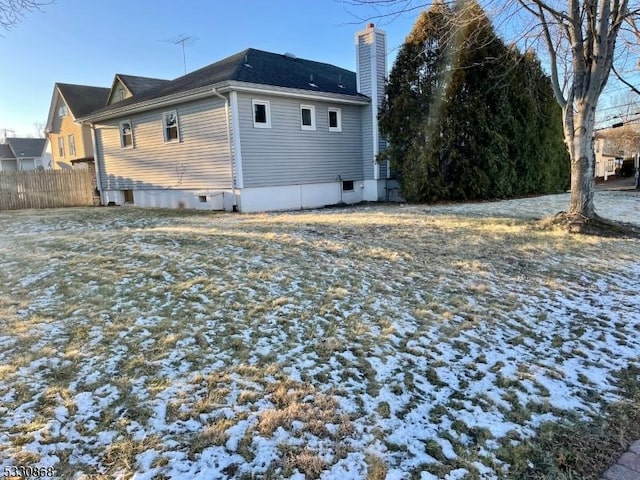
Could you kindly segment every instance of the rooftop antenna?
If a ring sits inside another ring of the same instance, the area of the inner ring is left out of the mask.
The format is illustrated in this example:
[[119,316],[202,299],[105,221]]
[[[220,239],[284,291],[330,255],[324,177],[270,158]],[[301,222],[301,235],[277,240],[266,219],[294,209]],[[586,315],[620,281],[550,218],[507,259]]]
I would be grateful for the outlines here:
[[167,43],[171,43],[175,45],[181,45],[182,47],[184,70],[185,75],[187,73],[186,60],[185,46],[190,46],[194,44],[199,38],[194,35],[188,35],[183,33],[175,37],[162,40]]

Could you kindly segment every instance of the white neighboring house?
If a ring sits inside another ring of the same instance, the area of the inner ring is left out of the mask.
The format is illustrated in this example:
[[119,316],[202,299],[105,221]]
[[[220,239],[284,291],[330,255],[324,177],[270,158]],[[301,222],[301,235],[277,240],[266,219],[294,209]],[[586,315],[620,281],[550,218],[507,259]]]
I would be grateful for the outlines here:
[[610,129],[597,132],[594,139],[595,167],[594,177],[606,181],[610,176],[615,176],[616,168],[620,166],[620,159],[624,157],[624,151],[620,150],[618,142],[609,135]]
[[47,138],[44,145],[41,156],[41,164],[44,169],[54,169],[52,149],[50,140]]
[[396,186],[390,178],[389,165],[376,163],[376,156],[385,144],[378,133],[377,113],[383,99],[386,74],[386,34],[370,23],[366,29],[355,34],[357,73],[329,64],[298,58],[294,55],[248,49],[184,76],[127,97],[114,90],[121,87],[121,81],[114,81],[109,105],[76,120],[92,126],[94,134],[97,180],[103,204],[130,204],[150,207],[189,208],[218,210],[259,211],[311,208],[334,204],[384,200]]
[[45,159],[43,163],[43,152],[45,148],[46,139],[40,138],[7,138],[5,144],[0,144],[0,172],[21,171],[25,171],[39,169],[50,169],[52,164]]

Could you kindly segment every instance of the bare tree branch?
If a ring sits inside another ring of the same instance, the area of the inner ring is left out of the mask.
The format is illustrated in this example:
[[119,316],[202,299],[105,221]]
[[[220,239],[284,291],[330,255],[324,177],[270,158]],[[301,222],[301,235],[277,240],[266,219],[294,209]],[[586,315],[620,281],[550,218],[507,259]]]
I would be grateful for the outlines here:
[[620,81],[627,86],[635,93],[639,95],[640,95],[640,90],[635,86],[630,83],[619,74],[614,65],[612,65],[612,70],[614,74],[618,79]]
[[41,8],[52,3],[56,0],[0,0],[0,29],[5,30],[9,30],[22,20],[26,14],[26,13],[34,11],[41,11]]

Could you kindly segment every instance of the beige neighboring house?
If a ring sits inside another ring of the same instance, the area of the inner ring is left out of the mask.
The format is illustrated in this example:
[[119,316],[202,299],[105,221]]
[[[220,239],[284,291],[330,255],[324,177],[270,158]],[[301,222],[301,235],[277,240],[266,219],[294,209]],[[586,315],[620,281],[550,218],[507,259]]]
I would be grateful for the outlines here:
[[90,86],[56,83],[54,87],[46,128],[47,135],[51,146],[53,165],[56,169],[83,168],[94,168],[94,152],[91,128],[87,125],[76,124],[76,119],[105,106],[110,90],[106,88]]

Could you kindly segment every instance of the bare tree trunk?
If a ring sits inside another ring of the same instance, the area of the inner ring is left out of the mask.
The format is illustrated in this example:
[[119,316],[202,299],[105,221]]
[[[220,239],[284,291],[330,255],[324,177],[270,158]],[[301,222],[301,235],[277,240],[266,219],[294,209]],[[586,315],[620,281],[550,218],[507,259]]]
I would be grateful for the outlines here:
[[[565,139],[570,151],[571,167],[571,191],[568,215],[593,218],[595,214],[594,201],[595,182],[594,177],[594,151],[593,147],[594,117],[594,109],[587,103],[578,102],[576,112],[566,110],[564,119]],[[566,105],[565,109],[573,110],[571,102]]]

